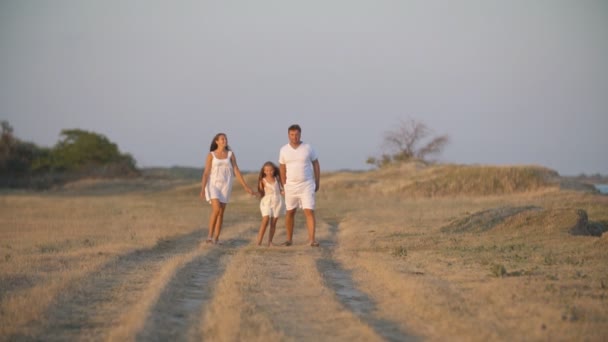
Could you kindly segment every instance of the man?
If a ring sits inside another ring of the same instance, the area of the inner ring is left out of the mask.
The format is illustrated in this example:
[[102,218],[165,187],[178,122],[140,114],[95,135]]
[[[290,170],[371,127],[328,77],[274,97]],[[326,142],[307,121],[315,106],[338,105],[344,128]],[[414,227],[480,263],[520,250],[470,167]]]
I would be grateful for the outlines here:
[[285,197],[286,215],[285,219],[287,234],[287,239],[284,245],[291,246],[292,244],[293,233],[296,211],[298,207],[303,208],[306,220],[308,231],[308,243],[313,247],[318,247],[319,243],[315,239],[315,234],[316,226],[314,208],[315,210],[315,193],[319,190],[320,180],[320,167],[316,152],[310,145],[301,141],[301,129],[299,125],[295,124],[288,127],[288,133],[289,143],[280,148],[279,163],[280,175],[285,193]]

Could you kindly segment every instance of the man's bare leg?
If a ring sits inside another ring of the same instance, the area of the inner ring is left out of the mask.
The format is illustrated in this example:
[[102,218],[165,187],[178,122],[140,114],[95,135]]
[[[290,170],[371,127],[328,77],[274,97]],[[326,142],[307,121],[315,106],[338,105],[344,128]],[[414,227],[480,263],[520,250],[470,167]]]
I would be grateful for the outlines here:
[[285,216],[286,225],[287,241],[286,239],[285,245],[290,246],[292,243],[293,234],[295,218],[296,210],[298,210],[294,208],[294,209],[286,211],[286,218]]
[[318,246],[318,242],[315,239],[316,223],[314,210],[312,209],[304,209],[304,212],[306,219],[308,231],[308,235],[309,243],[312,246]]

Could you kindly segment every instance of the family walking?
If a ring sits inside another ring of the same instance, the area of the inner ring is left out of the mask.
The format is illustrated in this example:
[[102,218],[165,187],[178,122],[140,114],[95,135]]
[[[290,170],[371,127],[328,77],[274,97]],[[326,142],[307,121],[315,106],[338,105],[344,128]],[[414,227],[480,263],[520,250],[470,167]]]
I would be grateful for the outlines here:
[[238,166],[234,152],[230,149],[226,134],[218,133],[212,140],[209,153],[206,158],[205,167],[202,178],[202,184],[200,196],[210,203],[212,208],[209,218],[209,225],[206,243],[220,244],[219,239],[222,227],[224,213],[231,194],[234,176],[239,181],[248,194],[261,196],[260,207],[262,218],[256,244],[261,245],[267,228],[270,224],[267,244],[272,246],[278,218],[285,211],[286,240],[282,245],[290,247],[293,243],[293,234],[296,212],[298,208],[303,208],[308,232],[308,244],[313,247],[320,246],[315,237],[316,226],[315,213],[315,193],[319,190],[320,182],[320,166],[316,152],[311,145],[301,141],[301,127],[295,123],[288,128],[288,136],[289,142],[279,150],[279,167],[271,162],[265,162],[260,170],[256,193],[249,187],[243,177]]

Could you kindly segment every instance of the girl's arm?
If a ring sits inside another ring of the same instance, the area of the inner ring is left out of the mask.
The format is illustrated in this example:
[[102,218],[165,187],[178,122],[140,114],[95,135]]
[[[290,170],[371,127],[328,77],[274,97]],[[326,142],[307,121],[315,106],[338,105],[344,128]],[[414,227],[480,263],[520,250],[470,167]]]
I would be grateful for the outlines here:
[[247,185],[239,169],[237,164],[236,159],[234,152],[233,152],[231,157],[231,161],[235,175],[245,190],[245,191],[251,195],[255,194],[254,193],[251,188]]
[[265,194],[264,188],[264,184],[263,179],[260,179],[258,183],[258,194],[259,192],[260,196],[264,196]]
[[206,160],[206,161],[203,174],[202,173],[201,188],[200,197],[205,199],[205,192],[206,186],[208,182],[210,172],[212,165],[212,161],[213,159],[211,153],[208,153]]

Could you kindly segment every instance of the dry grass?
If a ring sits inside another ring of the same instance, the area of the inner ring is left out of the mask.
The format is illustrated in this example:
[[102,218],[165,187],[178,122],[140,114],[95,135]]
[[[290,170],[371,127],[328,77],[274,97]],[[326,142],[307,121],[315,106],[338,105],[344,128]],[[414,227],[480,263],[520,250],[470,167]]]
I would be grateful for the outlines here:
[[[340,172],[323,174],[317,213],[321,242],[329,237],[329,229],[336,227],[337,242],[331,254],[351,273],[359,289],[373,296],[378,316],[404,325],[413,334],[429,340],[577,340],[600,341],[608,338],[608,233],[599,237],[577,234],[581,229],[608,225],[608,196],[559,189],[554,172],[540,167],[430,166],[411,164],[400,167],[362,173]],[[5,193],[0,196],[0,337],[26,333],[30,322],[43,319],[46,308],[74,283],[91,275],[116,257],[160,245],[179,236],[206,229],[209,206],[198,199],[198,184],[174,182],[161,184],[158,180],[139,180],[135,183],[84,181],[47,193]],[[271,316],[245,317],[255,311],[243,292],[231,279],[242,279],[242,283],[255,288],[266,281],[260,274],[252,274],[247,265],[252,263],[244,253],[236,256],[220,282],[218,296],[211,305],[211,312],[224,306],[237,307],[243,302],[233,324],[246,320],[277,340],[284,338],[283,332],[274,330]],[[142,318],[177,269],[203,252],[199,250],[175,256],[155,267],[157,274],[137,304],[119,314],[126,323],[113,328],[106,336],[130,340],[143,323]],[[237,227],[254,239],[259,221],[258,203],[247,196],[236,183],[233,202],[227,212],[225,225]],[[225,320],[215,325],[213,319],[200,323],[200,331],[208,331],[231,325]],[[303,260],[301,267],[311,270],[306,279],[317,287],[322,281]],[[581,227],[581,210],[587,214],[588,221]],[[245,176],[250,185],[255,184],[255,174]],[[345,313],[339,322],[350,322],[353,318]],[[296,225],[303,226],[302,215],[298,215]],[[333,318],[338,309],[328,304]]]
[[[608,213],[608,197],[586,193],[560,191],[549,177],[552,173],[534,168],[443,167],[424,169],[409,167],[399,170],[386,170],[360,177],[376,176],[369,192],[364,196],[341,197],[339,207],[353,207],[340,223],[340,258],[344,264],[351,265],[357,280],[368,292],[377,294],[380,310],[388,317],[403,317],[411,329],[431,340],[512,340],[605,340],[608,335],[608,279],[606,233],[602,238],[572,234],[580,223],[580,211],[586,212],[590,223],[607,225]],[[446,182],[445,186],[429,186]],[[323,207],[331,206],[331,198]],[[529,190],[517,184],[527,184]],[[357,194],[366,193],[363,187]]]
[[6,336],[28,322],[40,319],[41,314],[55,297],[71,283],[88,274],[118,255],[138,249],[150,247],[171,236],[183,234],[204,226],[207,207],[196,201],[196,188],[191,186],[158,193],[145,192],[114,195],[107,194],[107,189],[101,189],[102,193],[93,195],[94,189],[85,186],[81,191],[88,195],[79,195],[74,186],[70,186],[68,195],[63,191],[44,194],[27,194],[5,195],[0,198],[0,320],[0,336]]

